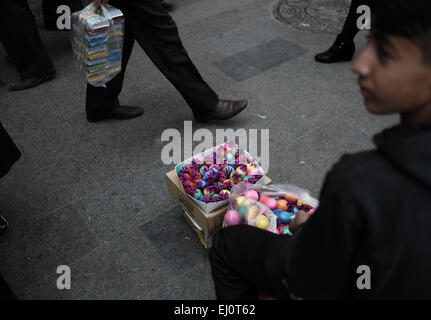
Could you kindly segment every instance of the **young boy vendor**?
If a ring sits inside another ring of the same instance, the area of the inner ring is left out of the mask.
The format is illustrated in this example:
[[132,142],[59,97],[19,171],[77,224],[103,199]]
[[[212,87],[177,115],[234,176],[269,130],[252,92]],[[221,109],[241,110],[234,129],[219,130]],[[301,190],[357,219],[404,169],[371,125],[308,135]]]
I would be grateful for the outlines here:
[[293,237],[277,235],[246,225],[225,228],[216,234],[210,256],[217,297],[221,299],[256,299],[261,291],[276,298],[319,299],[431,299],[431,293],[431,161],[431,18],[431,2],[427,0],[374,1],[372,9],[372,28],[367,46],[354,61],[353,70],[358,76],[358,81],[367,111],[377,115],[400,114],[400,124],[385,130],[374,137],[376,150],[343,156],[327,175],[320,197],[320,206],[312,216],[302,212],[291,225]]

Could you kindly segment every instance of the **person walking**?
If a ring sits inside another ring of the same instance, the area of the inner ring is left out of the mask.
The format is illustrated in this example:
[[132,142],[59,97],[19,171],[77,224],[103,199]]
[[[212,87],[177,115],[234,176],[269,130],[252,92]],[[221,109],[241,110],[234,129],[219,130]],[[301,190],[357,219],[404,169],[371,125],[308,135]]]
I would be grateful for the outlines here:
[[351,61],[354,55],[356,49],[355,46],[354,39],[358,32],[359,32],[359,28],[357,26],[357,20],[359,16],[357,12],[358,7],[362,5],[370,6],[372,0],[352,0],[348,15],[346,19],[342,30],[331,47],[327,51],[320,53],[315,56],[315,61],[323,63],[333,63],[338,62]]
[[[236,115],[246,108],[248,102],[244,100],[235,101],[227,100],[219,100],[217,95],[202,78],[191,60],[182,44],[176,24],[168,13],[163,7],[160,0],[148,0],[144,1],[132,0],[112,0],[108,2],[123,12],[125,19],[125,26],[122,67],[121,72],[104,87],[87,86],[86,103],[87,118],[89,122],[95,122],[110,118],[119,119],[130,119],[142,115],[143,111],[140,107],[121,106],[118,97],[122,89],[125,71],[136,40],[155,65],[176,88],[191,108],[196,120],[202,122],[213,120],[226,120]],[[107,0],[94,0],[94,5],[99,8],[101,4],[108,4]]]
[[4,47],[8,56],[5,59],[6,63],[16,67],[21,79],[16,82],[11,84],[9,90],[26,90],[37,86],[44,82],[55,78],[56,71],[45,47],[41,40],[36,23],[35,18],[26,0],[2,0],[0,3],[0,41]]

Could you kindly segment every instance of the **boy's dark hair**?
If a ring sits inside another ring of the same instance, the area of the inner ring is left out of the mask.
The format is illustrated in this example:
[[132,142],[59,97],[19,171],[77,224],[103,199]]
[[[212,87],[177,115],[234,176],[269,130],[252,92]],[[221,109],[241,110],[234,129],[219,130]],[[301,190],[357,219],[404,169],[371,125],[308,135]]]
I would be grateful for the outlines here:
[[380,38],[385,38],[388,36],[400,36],[408,39],[417,45],[423,51],[425,63],[431,66],[431,0],[374,0],[371,7],[372,17],[372,31]]

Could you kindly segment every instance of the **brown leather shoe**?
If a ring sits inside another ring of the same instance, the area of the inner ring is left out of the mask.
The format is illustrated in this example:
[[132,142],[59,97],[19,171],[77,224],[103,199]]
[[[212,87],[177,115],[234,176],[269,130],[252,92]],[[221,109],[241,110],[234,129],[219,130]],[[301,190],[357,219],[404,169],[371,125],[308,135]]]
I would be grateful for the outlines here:
[[135,118],[141,116],[143,113],[143,109],[139,107],[127,106],[118,106],[118,107],[114,109],[114,110],[110,116],[110,118],[119,119],[123,120]]
[[215,110],[207,115],[203,115],[193,114],[197,122],[207,122],[211,120],[227,120],[233,117],[238,114],[246,108],[249,103],[245,100],[240,100],[236,101],[228,100],[219,100]]

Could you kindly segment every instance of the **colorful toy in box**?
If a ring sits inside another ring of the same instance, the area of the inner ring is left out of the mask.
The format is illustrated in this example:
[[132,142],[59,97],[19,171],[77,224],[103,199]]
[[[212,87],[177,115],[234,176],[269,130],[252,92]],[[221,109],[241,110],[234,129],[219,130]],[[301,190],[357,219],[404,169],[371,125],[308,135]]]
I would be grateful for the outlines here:
[[242,184],[256,184],[263,176],[263,171],[254,161],[251,157],[242,157],[243,152],[235,143],[229,142],[214,148],[211,153],[206,152],[201,155],[191,159],[188,163],[179,164],[176,168],[177,174],[185,192],[195,199],[205,203],[216,202],[226,200],[230,198],[232,189],[235,185]]
[[80,70],[85,76],[88,83],[97,87],[103,87],[114,77],[121,71],[123,41],[124,31],[124,18],[122,12],[118,9],[108,5],[102,5],[100,9],[96,9],[92,3],[80,11],[73,13],[72,20],[71,38],[74,57],[78,64]]
[[[232,191],[233,196],[230,200],[230,207],[224,218],[225,226],[231,226],[239,224],[247,224],[276,233],[276,218],[275,214],[259,201],[259,192],[254,189],[248,189],[246,185],[245,187],[239,186],[235,186]],[[247,191],[243,192],[237,193],[238,188]]]
[[225,216],[224,221],[224,226],[230,226],[240,224],[248,224],[278,234],[291,235],[289,227],[295,216],[300,210],[313,214],[318,206],[318,201],[310,196],[308,191],[292,185],[272,185],[266,186],[244,185],[240,185],[233,188],[228,212]]

